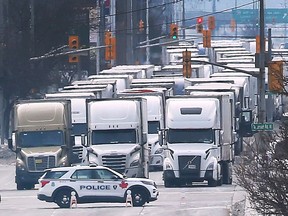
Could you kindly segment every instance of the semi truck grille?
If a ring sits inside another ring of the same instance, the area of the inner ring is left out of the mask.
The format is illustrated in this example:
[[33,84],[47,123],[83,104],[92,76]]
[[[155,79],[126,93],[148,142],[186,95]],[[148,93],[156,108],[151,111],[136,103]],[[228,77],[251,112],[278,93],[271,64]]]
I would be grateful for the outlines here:
[[193,155],[189,156],[180,156],[178,157],[179,167],[180,176],[195,177],[201,176],[200,175],[200,170],[201,160],[201,156],[196,156]]
[[73,146],[73,154],[77,155],[79,157],[77,159],[79,160],[73,161],[73,163],[77,163],[82,161],[83,157],[83,146]]
[[101,157],[103,158],[102,159],[103,165],[108,167],[112,169],[121,173],[123,173],[125,171],[126,159],[126,155],[105,155]]
[[56,161],[56,160],[55,156],[39,156],[37,157],[28,157],[28,170],[31,171],[42,171],[48,168],[52,168],[55,167]]

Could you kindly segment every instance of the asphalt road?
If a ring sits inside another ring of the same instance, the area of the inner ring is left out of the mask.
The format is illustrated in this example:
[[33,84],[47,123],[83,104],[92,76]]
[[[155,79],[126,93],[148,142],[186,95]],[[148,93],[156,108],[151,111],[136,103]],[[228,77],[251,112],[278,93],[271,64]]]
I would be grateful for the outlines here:
[[13,164],[3,165],[0,164],[0,192],[1,198],[0,209],[1,215],[14,216],[14,215],[29,216],[62,216],[67,215],[71,216],[76,215],[88,216],[92,215],[119,216],[133,216],[137,215],[160,216],[191,216],[206,216],[211,215],[216,216],[243,215],[243,211],[242,207],[237,206],[238,209],[232,214],[232,205],[239,201],[243,201],[246,193],[233,183],[232,185],[225,185],[218,187],[208,187],[206,183],[193,185],[188,187],[170,188],[165,188],[163,184],[161,171],[150,173],[150,178],[157,182],[160,193],[158,200],[147,204],[143,207],[125,207],[125,204],[113,203],[78,204],[77,208],[69,209],[60,209],[56,204],[43,202],[37,199],[37,188],[33,190],[16,191],[16,186],[14,182],[15,168]]

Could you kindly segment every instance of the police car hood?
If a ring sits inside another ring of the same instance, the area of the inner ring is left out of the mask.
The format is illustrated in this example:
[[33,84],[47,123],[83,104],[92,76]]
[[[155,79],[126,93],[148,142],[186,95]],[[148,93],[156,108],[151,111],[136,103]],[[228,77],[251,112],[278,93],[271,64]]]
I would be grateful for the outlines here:
[[100,155],[103,154],[111,153],[124,154],[128,154],[134,150],[135,148],[136,147],[140,145],[138,144],[104,144],[105,145],[101,144],[103,145],[92,145],[91,148]]
[[154,183],[154,181],[150,179],[144,178],[125,178],[125,181],[130,182],[139,182],[144,181]]
[[21,153],[25,155],[37,155],[41,154],[46,155],[58,153],[60,150],[61,152],[61,146],[47,146],[45,147],[37,147],[25,148],[21,148]]

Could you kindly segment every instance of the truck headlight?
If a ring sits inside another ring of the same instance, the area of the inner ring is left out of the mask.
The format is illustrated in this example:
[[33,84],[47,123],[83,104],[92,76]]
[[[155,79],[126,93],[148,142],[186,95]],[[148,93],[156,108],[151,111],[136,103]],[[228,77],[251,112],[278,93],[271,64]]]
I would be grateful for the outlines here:
[[22,171],[26,170],[26,169],[25,165],[23,161],[19,159],[17,159],[16,162],[16,167],[18,170],[22,170]]
[[67,156],[64,157],[60,159],[58,165],[59,163],[59,167],[63,167],[68,165]]
[[214,168],[214,162],[211,162],[207,167],[206,171],[207,170],[213,170]]
[[165,163],[165,169],[168,170],[173,170],[173,168],[171,164],[169,163]]
[[162,154],[164,150],[162,149],[164,148],[158,148],[155,152],[154,154]]
[[139,166],[139,159],[137,159],[133,161],[132,162],[130,165],[130,167],[135,167]]

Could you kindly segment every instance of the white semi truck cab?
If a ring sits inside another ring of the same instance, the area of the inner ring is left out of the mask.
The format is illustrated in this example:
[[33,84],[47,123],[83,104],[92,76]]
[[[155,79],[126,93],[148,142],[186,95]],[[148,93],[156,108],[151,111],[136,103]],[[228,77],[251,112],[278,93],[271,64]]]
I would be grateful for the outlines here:
[[147,103],[145,98],[118,98],[116,99],[89,99],[86,101],[88,130],[87,156],[84,163],[94,163],[94,164],[106,166],[119,172],[123,173],[128,177],[149,177],[149,152],[147,138],[148,131],[147,110]]
[[[164,133],[158,133],[163,141],[163,147],[165,150],[165,157],[163,165],[163,175],[165,188],[170,186],[188,184],[194,182],[199,182],[208,181],[208,186],[216,186],[222,184],[224,168],[228,173],[228,165],[231,161],[231,143],[224,143],[225,136],[224,131],[223,113],[224,111],[222,102],[217,98],[195,98],[187,96],[174,96],[166,99],[166,129]],[[231,171],[226,176],[228,185],[232,182]],[[227,161],[226,167],[221,165]]]

